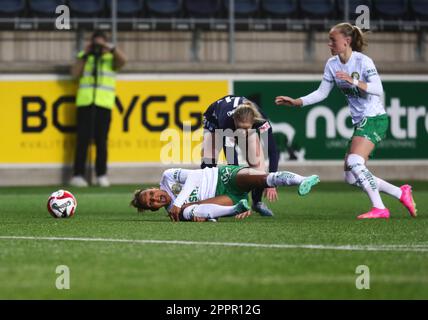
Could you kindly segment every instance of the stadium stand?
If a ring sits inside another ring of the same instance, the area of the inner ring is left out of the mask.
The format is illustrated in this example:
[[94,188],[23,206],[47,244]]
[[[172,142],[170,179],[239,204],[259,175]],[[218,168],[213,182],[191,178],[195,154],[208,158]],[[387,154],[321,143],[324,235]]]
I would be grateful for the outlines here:
[[336,13],[334,0],[300,0],[300,6],[303,14],[309,17],[316,18],[330,18],[335,17]]
[[77,16],[80,17],[91,17],[93,18],[100,17],[104,14],[105,4],[104,0],[69,0],[68,3],[72,12],[72,14]]
[[[120,17],[138,17],[143,15],[144,11],[144,0],[120,0],[120,2],[118,2],[117,9],[117,16]],[[112,0],[108,0],[107,3],[107,8],[110,13],[112,5]]]
[[286,18],[295,17],[298,12],[298,4],[297,0],[261,0],[261,9],[265,16],[272,18]]
[[55,15],[55,11],[57,6],[65,4],[67,2],[64,0],[29,0],[29,3],[28,1],[29,6],[30,14],[35,16],[48,17]]
[[[371,1],[372,0],[348,0],[349,6],[349,11],[351,14],[355,14],[357,6],[364,5],[370,8],[372,4]],[[344,15],[345,7],[345,0],[337,0],[337,6],[339,15],[342,16]]]
[[26,7],[26,5],[25,0],[4,0],[1,2],[0,9],[0,16],[7,17],[20,16],[24,14]]
[[[257,0],[235,0],[234,4],[235,14],[236,16],[241,17],[253,17],[257,15],[259,11],[259,1]],[[230,4],[228,0],[224,0],[224,1],[225,6],[227,10],[228,12],[230,8]]]
[[[327,30],[331,25],[343,20],[346,16],[353,21],[359,14],[355,13],[356,5],[367,5],[370,10],[370,28],[374,30],[405,31],[426,29],[428,25],[428,0],[349,0],[349,14],[345,15],[345,0],[235,0],[235,22],[238,30],[294,30],[300,31],[309,30]],[[119,0],[117,7],[118,26],[119,30],[177,30],[177,24],[187,25],[187,29],[199,29],[203,23],[205,30],[227,30],[230,0]],[[41,28],[44,19],[44,26],[53,29],[53,24],[47,19],[52,17],[53,8],[58,4],[64,3],[70,7],[73,27],[79,29],[91,27],[88,19],[96,19],[96,23],[91,24],[93,28],[100,24],[110,25],[111,0],[2,0],[0,8],[0,28],[4,30],[23,29],[19,25],[25,25],[28,30]],[[264,28],[256,29],[256,25],[264,25]],[[141,24],[147,27],[140,28]]]
[[426,0],[411,0],[409,1],[410,9],[410,13],[415,15],[418,18],[424,20],[428,20],[428,1]]
[[[369,10],[372,6],[371,0],[348,0],[348,19],[354,22],[361,13],[361,11],[356,11],[357,6],[365,6],[369,8]],[[337,4],[338,17],[345,17],[346,16],[345,11],[345,0],[336,0]],[[347,19],[343,18],[343,21]],[[374,12],[371,12],[371,16],[372,14]]]
[[159,17],[176,17],[181,16],[182,8],[182,0],[147,0],[147,8],[150,16]]
[[222,4],[221,0],[184,0],[184,8],[187,12],[187,16],[198,18],[212,18],[219,17],[222,8]]
[[408,0],[374,0],[373,4],[376,11],[379,16],[384,19],[395,19],[400,18],[402,19],[407,17],[408,9]]

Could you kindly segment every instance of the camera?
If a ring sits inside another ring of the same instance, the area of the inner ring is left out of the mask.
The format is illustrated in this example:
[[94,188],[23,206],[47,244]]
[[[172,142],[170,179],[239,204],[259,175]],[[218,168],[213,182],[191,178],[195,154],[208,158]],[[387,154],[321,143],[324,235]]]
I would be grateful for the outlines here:
[[98,57],[101,56],[103,48],[102,45],[101,45],[94,43],[92,45],[92,49],[91,53],[96,56]]

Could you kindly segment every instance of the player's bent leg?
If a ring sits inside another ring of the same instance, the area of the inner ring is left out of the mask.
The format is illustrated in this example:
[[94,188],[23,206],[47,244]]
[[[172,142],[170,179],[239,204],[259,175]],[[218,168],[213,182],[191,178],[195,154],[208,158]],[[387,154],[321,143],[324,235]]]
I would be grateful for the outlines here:
[[185,221],[193,221],[197,222],[212,221],[217,219],[221,217],[226,217],[235,216],[242,213],[249,211],[250,207],[246,199],[241,199],[236,205],[230,206],[226,206],[215,204],[208,203],[202,204],[194,204],[187,207],[183,210],[182,216]]
[[292,172],[286,171],[277,171],[279,172],[275,172],[269,173],[266,180],[269,187],[287,186],[291,186],[298,185],[306,178],[303,176],[301,176]]
[[353,174],[357,182],[363,189],[368,195],[372,203],[373,209],[367,213],[359,216],[358,218],[362,218],[367,217],[374,218],[378,217],[382,218],[385,216],[389,216],[389,211],[387,210],[381,214],[378,210],[382,210],[386,209],[384,205],[380,196],[376,178],[373,175],[366,167],[364,158],[358,154],[353,154],[349,154],[346,160],[347,169]]
[[[379,191],[387,194],[392,196],[400,201],[405,207],[409,213],[412,217],[416,217],[417,213],[416,204],[412,196],[411,186],[407,185],[404,185],[400,187],[393,185],[382,179],[378,177],[374,177],[377,183]],[[362,187],[357,181],[351,171],[345,171],[344,178],[345,176],[345,181],[351,185],[358,187]]]
[[203,222],[209,221],[211,218],[208,212],[203,213],[198,210],[201,205],[197,204],[192,205],[188,206],[183,210],[182,216],[184,221]]
[[344,171],[344,178],[345,182],[346,182],[351,185],[357,187],[361,187],[361,186],[356,179],[351,171]]
[[280,172],[271,173],[267,176],[266,180],[268,187],[291,186],[298,185],[298,194],[302,196],[308,194],[311,190],[311,188],[320,182],[319,175],[312,175],[307,177],[296,174],[292,172],[284,171],[278,171]]
[[256,188],[267,188],[266,179],[267,175],[265,172],[257,170],[250,168],[243,168],[236,174],[236,186],[243,191],[247,192],[252,190]]

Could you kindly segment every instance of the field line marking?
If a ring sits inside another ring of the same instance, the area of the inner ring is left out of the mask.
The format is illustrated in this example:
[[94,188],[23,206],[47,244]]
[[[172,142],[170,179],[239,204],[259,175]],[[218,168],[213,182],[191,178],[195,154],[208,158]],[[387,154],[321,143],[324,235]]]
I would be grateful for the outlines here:
[[324,250],[355,251],[391,251],[424,252],[428,252],[428,244],[404,245],[333,245],[311,244],[273,244],[251,243],[227,242],[212,242],[196,241],[174,240],[123,239],[101,238],[64,237],[46,237],[24,236],[0,236],[0,240],[41,240],[54,241],[54,240],[63,241],[103,242],[124,243],[145,244],[160,244],[183,245],[217,246],[232,247],[243,247],[266,248],[289,249],[301,249]]

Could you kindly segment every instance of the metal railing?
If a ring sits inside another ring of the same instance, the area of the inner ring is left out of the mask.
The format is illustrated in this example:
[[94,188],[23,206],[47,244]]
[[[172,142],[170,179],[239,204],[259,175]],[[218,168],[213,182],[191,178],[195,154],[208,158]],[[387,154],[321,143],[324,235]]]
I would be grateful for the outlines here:
[[[231,64],[235,62],[235,30],[261,31],[284,30],[292,31],[327,30],[337,23],[349,20],[350,13],[348,0],[344,1],[344,15],[342,20],[326,18],[320,19],[313,19],[305,18],[301,19],[253,18],[239,18],[235,16],[235,0],[230,1],[228,18],[159,18],[155,17],[145,18],[125,18],[117,16],[117,0],[112,0],[111,11],[111,18],[82,18],[70,17],[70,28],[77,32],[77,38],[81,38],[83,30],[93,30],[98,29],[111,31],[113,44],[117,42],[117,30],[168,30],[179,31],[210,30],[228,32],[228,60]],[[44,18],[40,17],[12,17],[10,18],[0,18],[0,30],[45,30],[55,30],[55,17]],[[428,21],[414,19],[408,20],[387,20],[379,19],[370,21],[370,29],[377,31],[389,30],[418,32],[428,30]]]

